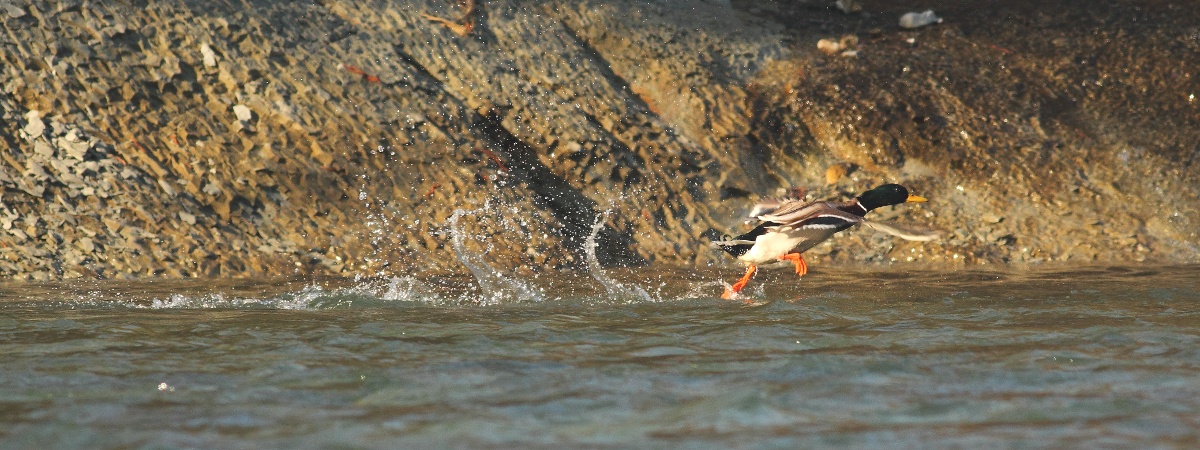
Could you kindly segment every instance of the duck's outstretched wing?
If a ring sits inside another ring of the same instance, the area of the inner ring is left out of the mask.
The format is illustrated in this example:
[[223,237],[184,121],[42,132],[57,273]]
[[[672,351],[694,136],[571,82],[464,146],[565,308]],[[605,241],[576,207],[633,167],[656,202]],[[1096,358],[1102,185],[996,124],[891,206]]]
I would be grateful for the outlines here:
[[807,189],[800,187],[793,187],[786,190],[783,196],[769,197],[763,197],[751,207],[748,217],[753,219],[765,214],[769,214],[787,204],[805,204],[804,199],[807,193]]
[[776,198],[762,198],[752,206],[750,211],[747,215],[750,221],[757,218],[762,215],[771,213],[778,209],[781,205],[785,203],[785,200]]
[[942,235],[936,231],[917,229],[904,226],[889,222],[884,222],[865,220],[860,221],[865,226],[906,240],[915,241],[931,241],[938,238]]
[[782,230],[793,229],[798,230],[809,229],[842,230],[861,222],[864,218],[838,209],[834,204],[823,202],[806,203],[793,202],[784,204],[771,213],[758,216],[759,220],[775,224],[778,229]]

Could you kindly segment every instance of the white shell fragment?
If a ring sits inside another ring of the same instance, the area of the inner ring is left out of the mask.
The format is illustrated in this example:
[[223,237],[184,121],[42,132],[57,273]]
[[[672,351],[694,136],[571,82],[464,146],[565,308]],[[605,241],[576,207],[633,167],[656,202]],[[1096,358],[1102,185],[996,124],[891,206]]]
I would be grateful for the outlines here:
[[943,19],[936,16],[932,10],[928,10],[919,13],[915,12],[909,12],[900,17],[899,23],[900,27],[908,29],[914,29],[937,23],[941,23]]

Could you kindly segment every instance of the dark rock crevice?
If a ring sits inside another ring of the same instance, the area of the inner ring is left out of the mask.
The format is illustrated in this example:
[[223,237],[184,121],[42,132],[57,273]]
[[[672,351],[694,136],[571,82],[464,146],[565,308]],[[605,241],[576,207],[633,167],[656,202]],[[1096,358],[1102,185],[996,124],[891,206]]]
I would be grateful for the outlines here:
[[[584,261],[584,242],[591,233],[591,228],[600,213],[595,202],[576,189],[569,183],[556,175],[539,161],[533,149],[504,128],[497,113],[480,115],[476,123],[479,129],[487,138],[492,148],[499,149],[507,158],[507,167],[516,181],[526,184],[537,197],[535,204],[549,209],[563,226],[565,243],[579,261]],[[599,232],[596,239],[597,247],[596,252],[597,258],[602,265],[640,265],[646,262],[628,248],[632,242],[631,236],[618,234],[606,227]]]

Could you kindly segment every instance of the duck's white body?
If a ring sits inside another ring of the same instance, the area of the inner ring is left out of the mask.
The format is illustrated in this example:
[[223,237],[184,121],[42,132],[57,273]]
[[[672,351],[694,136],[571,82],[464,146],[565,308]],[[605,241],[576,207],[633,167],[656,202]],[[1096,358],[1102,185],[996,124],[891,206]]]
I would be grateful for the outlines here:
[[837,232],[837,228],[831,226],[823,228],[799,228],[776,231],[765,233],[757,237],[749,251],[737,258],[744,263],[758,265],[779,261],[782,256],[789,253],[800,253],[827,239]]

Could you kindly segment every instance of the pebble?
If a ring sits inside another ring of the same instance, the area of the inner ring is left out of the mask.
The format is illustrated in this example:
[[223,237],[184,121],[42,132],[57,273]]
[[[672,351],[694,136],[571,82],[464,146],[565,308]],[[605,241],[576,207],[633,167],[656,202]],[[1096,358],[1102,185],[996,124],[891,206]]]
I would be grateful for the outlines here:
[[899,20],[899,26],[908,29],[914,29],[942,22],[944,20],[938,17],[932,10],[927,10],[923,12],[910,12],[901,16]]
[[214,196],[221,195],[222,191],[219,186],[215,183],[209,183],[204,184],[201,191],[209,195]]
[[233,105],[233,111],[237,119],[242,122],[249,122],[252,118],[252,113],[250,109],[246,106],[241,104]]
[[215,53],[212,49],[208,44],[201,44],[200,50],[202,57],[203,64],[207,67],[217,67],[217,58]]
[[83,160],[86,154],[91,147],[91,143],[84,141],[72,141],[69,139],[58,139],[56,143],[60,149],[62,149],[67,156],[77,160]]
[[36,110],[31,110],[25,116],[27,123],[23,130],[30,139],[39,137],[45,132],[45,124],[40,117],[40,113]]
[[195,215],[182,211],[178,213],[179,218],[184,222],[190,225],[196,225],[197,219]]
[[817,46],[818,50],[827,55],[833,55],[841,51],[840,43],[834,40],[830,39],[822,39],[818,41]]
[[845,164],[834,164],[827,169],[825,173],[826,184],[835,184],[848,173],[848,169]]
[[92,238],[84,237],[77,241],[78,247],[82,250],[89,253],[95,251],[96,247]]
[[844,36],[837,40],[829,39],[822,39],[818,41],[817,46],[818,50],[827,55],[831,55],[840,54],[849,57],[857,56],[857,52],[856,48],[859,41],[857,36],[851,34]]
[[860,0],[837,0],[835,4],[838,9],[845,13],[849,14],[858,13],[862,11],[862,5]]
[[26,11],[22,8],[17,6],[6,2],[1,5],[10,18],[14,18],[15,19],[20,18],[26,15]]
[[34,154],[43,159],[49,159],[53,158],[54,154],[54,148],[43,140],[39,139],[34,142]]

